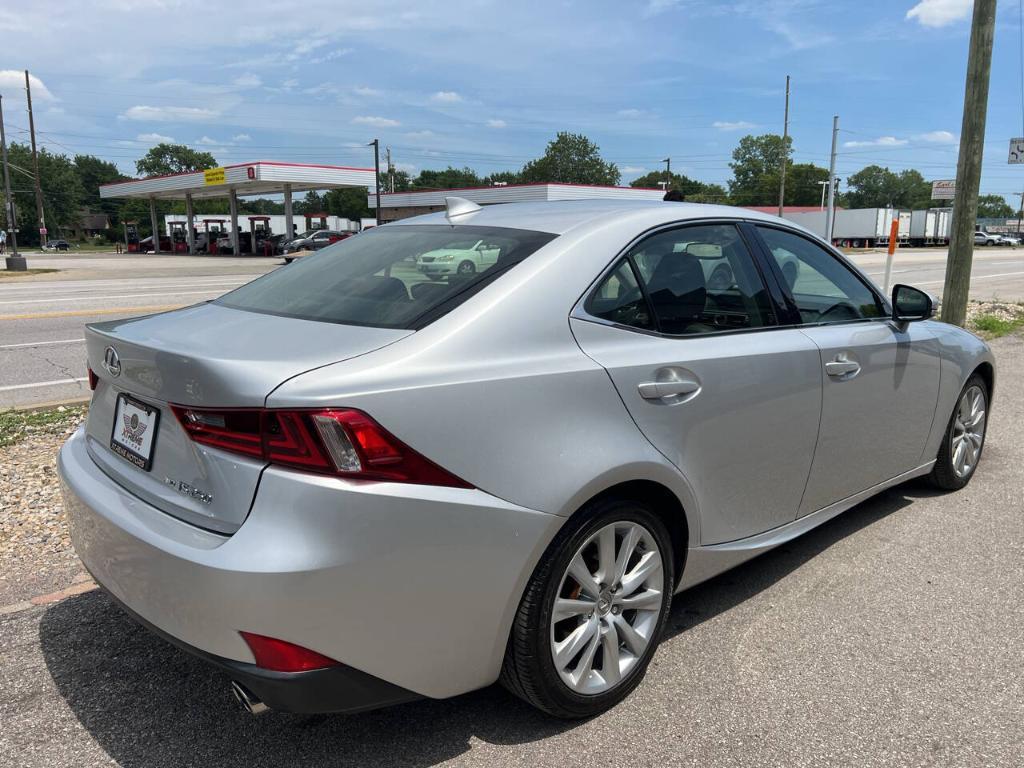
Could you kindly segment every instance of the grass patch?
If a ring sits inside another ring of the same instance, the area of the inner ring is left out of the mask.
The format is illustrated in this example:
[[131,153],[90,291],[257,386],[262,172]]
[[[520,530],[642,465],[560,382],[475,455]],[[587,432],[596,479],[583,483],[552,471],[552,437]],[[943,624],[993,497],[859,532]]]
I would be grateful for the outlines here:
[[61,406],[54,408],[32,411],[20,411],[14,410],[0,411],[0,447],[10,446],[36,433],[57,433],[80,422],[88,411],[85,405],[80,406]]
[[1024,312],[1016,318],[1006,318],[991,314],[983,314],[976,317],[970,322],[971,328],[987,339],[997,338],[1024,329]]
[[58,272],[58,269],[28,269],[24,271],[20,271],[0,270],[0,278],[15,278],[33,275],[53,273]]

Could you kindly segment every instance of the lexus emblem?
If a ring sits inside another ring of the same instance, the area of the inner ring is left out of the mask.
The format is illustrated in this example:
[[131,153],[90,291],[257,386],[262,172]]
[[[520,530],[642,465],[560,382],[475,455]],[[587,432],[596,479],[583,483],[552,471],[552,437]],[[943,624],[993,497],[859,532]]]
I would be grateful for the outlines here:
[[117,352],[112,346],[108,346],[104,352],[103,365],[105,369],[111,376],[116,377],[120,375],[121,371],[121,363]]

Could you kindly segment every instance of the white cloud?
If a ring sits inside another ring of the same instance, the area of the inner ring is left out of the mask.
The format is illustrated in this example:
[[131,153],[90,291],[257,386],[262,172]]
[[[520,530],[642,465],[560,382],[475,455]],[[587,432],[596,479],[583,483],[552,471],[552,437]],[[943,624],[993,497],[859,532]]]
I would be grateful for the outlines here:
[[[0,70],[0,92],[9,95],[16,91],[23,91],[25,83],[24,71],[18,70]],[[30,74],[29,80],[32,91],[33,101],[53,101],[56,99],[44,83],[36,76]]]
[[973,7],[973,0],[922,0],[906,12],[906,20],[916,19],[922,26],[936,28],[943,27],[968,17]]
[[908,144],[908,139],[901,139],[891,136],[883,136],[876,139],[868,140],[857,140],[844,142],[843,146],[847,148],[864,147],[898,147]]
[[141,133],[137,135],[136,140],[137,142],[157,144],[162,143],[175,143],[175,139],[172,137],[153,132],[148,133]]
[[120,116],[123,119],[138,121],[169,122],[197,122],[213,120],[220,114],[214,110],[203,108],[168,106],[158,107],[139,105],[131,107]]
[[649,18],[673,9],[680,5],[681,0],[648,0],[647,4],[642,14],[644,18]]
[[641,166],[632,166],[628,165],[624,166],[620,169],[622,173],[627,174],[641,174],[646,171],[646,168]]
[[231,138],[231,141],[236,143],[239,142],[246,142],[251,140],[251,136],[245,133],[237,134]]
[[354,124],[382,128],[387,128],[396,127],[400,125],[399,121],[393,119],[377,116],[357,116],[350,121]]
[[352,48],[343,48],[331,51],[322,56],[317,57],[310,60],[310,63],[315,64],[322,64],[342,57],[352,53]]
[[489,119],[486,123],[488,127],[498,129],[507,127],[506,121],[501,119]]
[[755,128],[756,124],[746,121],[739,120],[741,121],[716,121],[712,123],[712,127],[721,131],[730,131],[749,130]]
[[359,96],[368,97],[375,97],[380,96],[384,93],[381,90],[364,86],[357,86],[352,89],[353,93]]
[[427,130],[419,130],[421,131],[409,132],[405,134],[406,137],[412,139],[426,139],[435,137],[436,135],[433,131]]
[[290,78],[282,82],[281,86],[286,90],[290,90],[296,88],[299,84],[299,80],[294,78]]
[[913,138],[917,141],[940,144],[952,144],[956,142],[956,136],[951,132],[943,130],[937,130],[916,135]]
[[438,103],[457,103],[463,100],[461,95],[453,91],[438,91],[431,96],[431,100]]
[[262,85],[262,80],[258,75],[251,73],[246,73],[234,79],[233,85],[240,88],[254,88]]
[[216,146],[222,143],[208,136],[204,135],[194,143],[201,145],[210,146]]

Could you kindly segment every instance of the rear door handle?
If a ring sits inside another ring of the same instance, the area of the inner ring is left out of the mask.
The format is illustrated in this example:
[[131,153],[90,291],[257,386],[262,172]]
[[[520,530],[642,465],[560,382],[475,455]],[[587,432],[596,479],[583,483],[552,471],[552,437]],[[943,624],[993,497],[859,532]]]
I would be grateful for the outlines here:
[[668,397],[685,395],[695,392],[700,386],[697,382],[681,380],[681,381],[650,382],[638,384],[638,389],[640,394],[644,399],[655,400]]
[[825,364],[826,374],[833,377],[850,376],[855,375],[860,372],[861,366],[855,361],[846,359],[844,354]]

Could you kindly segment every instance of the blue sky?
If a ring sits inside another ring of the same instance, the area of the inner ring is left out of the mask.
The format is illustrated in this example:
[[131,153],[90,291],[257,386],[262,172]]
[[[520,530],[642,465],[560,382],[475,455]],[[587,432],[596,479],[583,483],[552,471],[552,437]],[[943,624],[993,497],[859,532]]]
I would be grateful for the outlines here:
[[[827,166],[833,113],[841,116],[839,175],[845,177],[868,163],[919,168],[928,179],[955,177],[971,0],[723,0],[547,0],[438,0],[358,2],[330,0],[224,2],[184,0],[95,0],[91,3],[34,1],[0,13],[0,80],[10,140],[23,141],[26,125],[20,69],[32,70],[39,137],[54,151],[91,153],[114,161],[128,173],[149,145],[165,139],[208,149],[223,163],[260,159],[369,165],[373,155],[363,145],[375,136],[391,147],[396,165],[409,170],[467,164],[482,173],[517,168],[538,154],[559,129],[586,133],[622,169],[624,181],[663,166],[657,161],[671,155],[674,169],[704,181],[725,183],[731,150],[744,133],[781,132],[785,75],[792,75],[791,126],[796,160]],[[1024,184],[1024,166],[1006,165],[1008,138],[1023,135],[1019,0],[1002,0],[997,25],[982,192],[1004,194],[1015,206]]]

